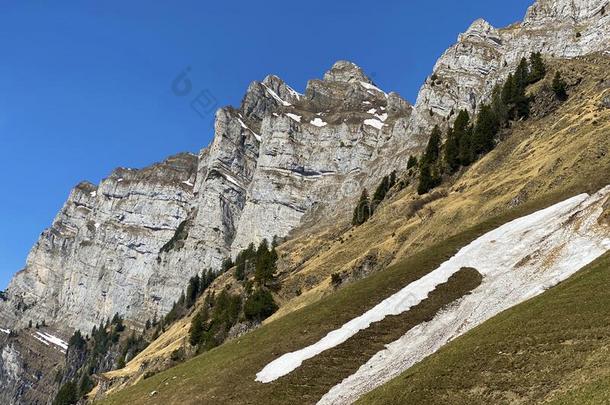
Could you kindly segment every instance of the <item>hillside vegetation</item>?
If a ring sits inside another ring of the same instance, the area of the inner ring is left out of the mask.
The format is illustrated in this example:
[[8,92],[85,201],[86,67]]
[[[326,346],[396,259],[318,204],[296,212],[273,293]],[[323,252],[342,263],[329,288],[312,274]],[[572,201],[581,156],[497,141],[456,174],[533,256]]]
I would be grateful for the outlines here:
[[610,396],[608,353],[610,346],[610,294],[610,253],[607,253],[566,282],[540,296],[506,311],[454,341],[392,381],[364,396],[358,404],[434,404],[443,403],[458,404],[519,403],[528,404],[549,401],[554,404],[597,404],[608,403]]
[[[417,196],[415,174],[403,173],[400,179],[410,184],[402,190],[393,189],[386,200],[367,222],[356,228],[349,228],[345,221],[330,225],[320,232],[296,232],[294,238],[278,247],[280,271],[278,279],[282,286],[276,296],[281,308],[263,326],[166,371],[139,381],[136,385],[111,394],[103,403],[291,403],[297,398],[300,403],[315,403],[328,388],[348,375],[355,365],[351,356],[328,356],[316,368],[304,366],[299,371],[301,384],[290,376],[265,385],[254,382],[256,373],[267,363],[282,354],[315,342],[327,333],[370,308],[408,283],[428,273],[474,239],[508,221],[582,192],[594,192],[610,182],[610,109],[602,107],[602,99],[610,94],[609,58],[595,56],[552,63],[546,79],[527,90],[541,95],[540,105],[532,105],[532,117],[501,133],[502,142],[481,160],[449,177],[433,194]],[[569,99],[564,103],[555,103],[547,91],[556,70],[560,71],[568,84]],[[180,322],[160,337],[168,348],[173,340],[184,345],[187,322]],[[366,339],[359,345],[363,353],[372,350],[375,339]],[[389,334],[403,334],[407,325],[397,324],[387,329]],[[142,354],[148,361],[155,357],[154,343]],[[147,362],[140,362],[136,368],[127,364],[127,370],[141,369]],[[333,371],[319,374],[320,366]],[[169,350],[163,350],[162,356],[168,356]]]

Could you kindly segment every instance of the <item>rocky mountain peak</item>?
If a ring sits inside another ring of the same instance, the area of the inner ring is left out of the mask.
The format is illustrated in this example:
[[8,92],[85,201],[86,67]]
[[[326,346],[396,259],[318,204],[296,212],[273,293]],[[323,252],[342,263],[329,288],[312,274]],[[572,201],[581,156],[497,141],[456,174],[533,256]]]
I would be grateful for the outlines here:
[[363,82],[373,84],[373,82],[366,76],[361,68],[355,64],[351,62],[343,60],[339,60],[333,65],[330,70],[325,73],[324,77],[324,81],[353,83],[356,82]]
[[285,107],[290,106],[295,103],[300,99],[301,95],[289,86],[281,79],[274,75],[269,75],[261,82],[255,81],[250,84],[242,101],[240,109],[241,113],[248,119],[262,120],[264,116],[272,112],[279,107],[283,106]]
[[547,23],[550,21],[561,21],[571,23],[577,23],[595,17],[596,15],[603,16],[606,12],[610,12],[609,8],[610,6],[608,0],[539,0],[529,8],[523,23],[524,26],[531,25],[538,25]]
[[460,42],[466,40],[467,38],[474,37],[484,38],[495,37],[499,36],[497,29],[484,19],[481,18],[474,21],[466,31],[459,36],[458,41]]

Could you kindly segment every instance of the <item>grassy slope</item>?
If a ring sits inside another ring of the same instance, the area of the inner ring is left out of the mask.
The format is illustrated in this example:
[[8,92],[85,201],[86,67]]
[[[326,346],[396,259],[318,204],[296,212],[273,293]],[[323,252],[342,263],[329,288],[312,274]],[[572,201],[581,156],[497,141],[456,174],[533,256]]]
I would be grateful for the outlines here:
[[[544,207],[578,193],[595,191],[610,182],[610,110],[598,108],[600,99],[610,91],[603,80],[610,66],[610,58],[593,57],[568,62],[562,68],[566,76],[584,79],[572,91],[571,99],[556,112],[544,118],[517,124],[512,135],[490,154],[472,167],[448,187],[449,195],[426,206],[423,217],[408,215],[414,192],[409,188],[397,195],[363,226],[351,230],[337,239],[332,231],[325,235],[307,235],[288,242],[288,261],[299,264],[296,270],[283,276],[284,293],[303,286],[303,295],[295,298],[284,297],[283,307],[274,319],[258,330],[124,391],[111,396],[107,403],[144,402],[179,402],[186,399],[193,401],[246,403],[281,402],[282,382],[263,386],[254,382],[254,376],[267,362],[288,351],[298,349],[317,340],[329,331],[366,310],[403,286],[410,280],[433,269],[462,246],[483,233],[511,219]],[[374,255],[384,263],[395,258],[396,263],[383,271],[332,293],[328,276],[335,271],[349,272],[359,259],[376,251]],[[321,283],[311,290],[305,291],[304,279]],[[154,390],[160,391],[156,397],[150,399],[147,394]]]
[[[546,80],[533,86],[529,91],[536,93],[551,80],[557,68],[571,84],[569,100],[549,115],[515,123],[510,135],[500,143],[496,149],[459,176],[448,180],[443,186],[449,195],[431,203],[417,215],[409,213],[414,197],[414,183],[384,204],[366,224],[350,230],[338,237],[332,232],[301,235],[286,244],[282,249],[282,258],[293,264],[282,278],[283,305],[273,319],[277,319],[293,310],[306,306],[332,292],[329,276],[336,271],[346,274],[358,271],[367,260],[375,270],[385,268],[391,261],[399,261],[414,252],[423,250],[464,229],[504,212],[507,208],[540,198],[559,190],[595,191],[610,182],[610,109],[600,107],[601,100],[610,93],[610,57],[594,55],[583,58],[552,62]],[[553,103],[543,95],[539,100],[540,104]],[[302,294],[295,298],[291,291],[302,290]]]
[[[610,365],[606,362],[610,345],[610,254],[609,252],[567,281],[546,293],[501,314],[450,343],[438,352],[383,386],[362,397],[360,404],[433,404],[536,403],[555,398],[557,404],[608,403],[610,388]],[[587,384],[579,387],[586,378]]]
[[[486,221],[384,270],[352,284],[303,309],[295,311],[236,340],[228,342],[215,349],[112,395],[103,402],[108,404],[143,403],[226,403],[270,404],[291,402],[284,396],[287,388],[285,377],[267,385],[254,382],[256,372],[269,362],[284,353],[299,349],[318,340],[327,333],[370,308],[408,283],[431,271],[454,254],[463,246],[485,233],[512,219],[522,216],[567,198],[572,193],[566,192],[541,198]],[[291,393],[297,394],[298,389],[291,386]],[[159,391],[154,397],[148,395],[153,391]],[[304,386],[302,390],[306,392],[310,387]],[[326,385],[325,380],[317,383]]]

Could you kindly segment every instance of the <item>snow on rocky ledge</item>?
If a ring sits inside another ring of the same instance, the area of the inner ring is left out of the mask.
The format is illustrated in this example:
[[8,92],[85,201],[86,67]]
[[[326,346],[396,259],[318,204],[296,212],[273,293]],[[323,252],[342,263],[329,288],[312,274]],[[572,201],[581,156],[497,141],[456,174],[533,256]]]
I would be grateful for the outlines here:
[[317,117],[310,121],[310,125],[311,124],[318,127],[323,127],[327,125],[328,124],[321,119],[322,118]]
[[33,337],[42,343],[48,346],[53,345],[57,347],[61,351],[65,353],[68,348],[68,343],[57,337],[53,335],[44,332],[36,331]]
[[610,194],[610,185],[593,196],[582,194],[535,213],[512,221],[482,236],[463,248],[458,253],[435,270],[389,297],[370,310],[328,334],[318,342],[295,352],[285,354],[267,365],[257,375],[256,380],[265,383],[270,382],[295,370],[306,360],[345,341],[360,331],[390,315],[403,313],[419,303],[431,292],[463,267],[473,267],[484,276],[482,284],[446,310],[437,314],[432,321],[418,325],[374,356],[355,373],[333,388],[320,400],[320,404],[352,403],[365,393],[386,382],[437,350],[452,339],[464,333],[500,312],[542,293],[546,289],[566,279],[610,249],[610,231],[606,228],[596,222],[602,211],[602,206]]

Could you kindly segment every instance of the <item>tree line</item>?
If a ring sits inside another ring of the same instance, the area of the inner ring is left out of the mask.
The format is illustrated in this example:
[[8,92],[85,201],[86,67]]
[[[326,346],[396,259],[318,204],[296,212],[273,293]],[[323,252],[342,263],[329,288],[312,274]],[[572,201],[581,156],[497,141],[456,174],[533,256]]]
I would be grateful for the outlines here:
[[227,287],[218,293],[211,292],[205,298],[201,308],[192,319],[189,334],[190,345],[197,347],[197,351],[206,351],[222,343],[227,337],[232,327],[238,323],[248,321],[260,322],[274,313],[278,308],[270,289],[275,287],[275,276],[278,256],[275,248],[276,241],[270,246],[265,238],[256,249],[252,243],[238,254],[234,262],[229,258],[224,261],[223,266],[224,271],[234,268],[234,278],[244,287],[245,297],[238,293],[231,293]]
[[[433,129],[424,153],[419,161],[419,178],[417,190],[420,195],[426,193],[441,184],[443,174],[451,175],[463,167],[467,167],[494,148],[497,141],[497,136],[500,130],[509,126],[510,122],[516,120],[526,120],[529,116],[532,97],[526,95],[526,87],[541,80],[546,76],[547,69],[540,52],[530,54],[530,59],[522,58],[515,71],[509,74],[506,80],[494,88],[490,102],[482,105],[473,119],[465,109],[459,112],[452,126],[447,130],[445,144],[441,146],[442,138],[442,133],[438,125]],[[557,98],[564,101],[567,97],[566,84],[558,71],[552,83],[552,88]]]

